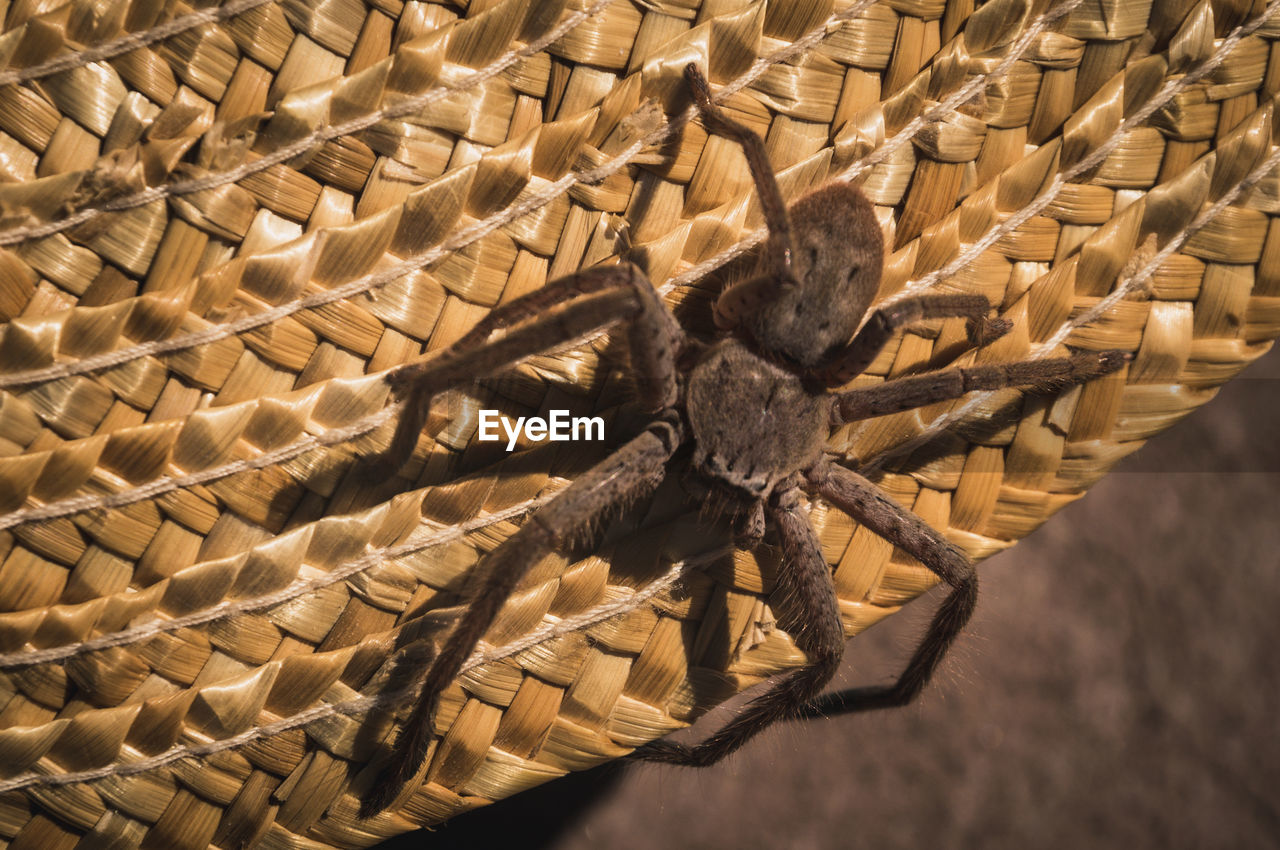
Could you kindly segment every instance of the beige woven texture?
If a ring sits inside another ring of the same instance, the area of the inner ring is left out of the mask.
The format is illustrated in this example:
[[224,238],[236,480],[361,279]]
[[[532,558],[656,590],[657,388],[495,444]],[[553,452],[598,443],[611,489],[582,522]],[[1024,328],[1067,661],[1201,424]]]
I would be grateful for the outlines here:
[[[761,133],[787,198],[833,178],[857,180],[875,203],[890,245],[881,299],[928,290],[984,293],[1016,327],[975,357],[957,320],[909,328],[855,384],[947,364],[1058,356],[1067,346],[1135,352],[1125,371],[1051,398],[994,393],[842,428],[830,445],[979,560],[1026,535],[1148,438],[1200,405],[1280,334],[1280,232],[1274,102],[1280,79],[1280,17],[1260,2],[941,0],[483,2],[245,0],[198,11],[176,0],[5,0],[0,53],[0,629],[0,843],[15,848],[360,847],[625,753],[802,659],[765,605],[777,563],[732,549],[727,530],[699,520],[676,475],[604,532],[591,551],[548,557],[533,570],[437,713],[437,741],[422,783],[393,810],[361,822],[354,792],[370,783],[425,651],[419,638],[460,610],[469,571],[538,505],[610,449],[608,444],[524,443],[516,453],[474,439],[480,407],[516,416],[557,408],[605,416],[610,436],[628,423],[626,363],[605,334],[438,400],[413,460],[394,481],[362,483],[355,461],[386,446],[394,416],[382,379],[386,370],[449,344],[494,306],[616,253],[623,221],[660,289],[692,332],[710,331],[708,301],[743,264],[762,224],[739,149],[689,121],[680,68],[701,63],[729,114]],[[853,635],[934,584],[927,570],[820,502],[811,506]]]

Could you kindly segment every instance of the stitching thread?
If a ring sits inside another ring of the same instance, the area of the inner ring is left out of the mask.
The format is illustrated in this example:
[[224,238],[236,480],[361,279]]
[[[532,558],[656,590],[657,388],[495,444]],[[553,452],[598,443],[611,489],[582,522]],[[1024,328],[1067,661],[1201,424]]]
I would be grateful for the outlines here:
[[0,86],[26,82],[67,71],[112,58],[168,38],[204,24],[222,22],[273,0],[230,0],[225,5],[205,9],[179,17],[146,30],[129,34],[93,47],[56,57],[40,64],[19,69],[0,71]]
[[[404,703],[414,696],[416,687],[410,687],[393,692],[317,706],[280,720],[254,727],[231,737],[197,745],[178,745],[159,755],[128,763],[115,763],[94,769],[73,772],[44,774],[28,773],[0,782],[0,793],[36,786],[51,787],[143,773],[185,758],[204,756],[228,750],[336,715],[354,714]],[[633,610],[672,586],[692,570],[711,562],[725,554],[722,549],[674,563],[663,576],[624,598],[596,606],[574,617],[541,626],[512,644],[477,652],[463,665],[462,674],[481,665],[506,658],[525,650]]]
[[1074,165],[1056,175],[1048,188],[1028,204],[988,231],[976,242],[944,267],[907,284],[901,291],[885,299],[879,306],[888,306],[932,286],[963,268],[1005,236],[1011,233],[1050,204],[1070,181],[1102,163],[1115,148],[1126,133],[1140,124],[1179,93],[1214,70],[1244,37],[1257,30],[1280,10],[1280,0],[1272,0],[1261,15],[1249,22],[1236,27],[1223,41],[1215,53],[1183,76],[1166,82],[1155,96],[1127,118],[1093,151]]
[[30,225],[0,232],[0,246],[46,237],[86,222],[103,213],[130,209],[172,196],[197,192],[232,183],[293,158],[327,141],[352,134],[382,121],[412,114],[454,92],[468,90],[495,76],[521,59],[540,51],[616,0],[597,0],[591,7],[570,14],[553,29],[521,48],[508,51],[485,67],[470,74],[455,84],[436,87],[394,105],[336,125],[328,125],[291,144],[271,152],[252,162],[225,171],[154,187],[109,201],[98,207],[85,208],[63,219],[39,225]]
[[70,497],[38,506],[19,509],[0,516],[0,531],[32,522],[38,522],[95,510],[115,509],[181,489],[214,481],[250,470],[262,469],[282,463],[308,451],[353,440],[375,429],[393,417],[402,408],[402,403],[395,403],[345,426],[329,429],[316,434],[310,434],[253,458],[241,459],[188,474],[163,476],[134,487],[108,494],[88,494]]
[[426,548],[460,539],[467,534],[495,523],[516,518],[550,501],[557,494],[549,493],[452,526],[435,527],[427,534],[412,535],[403,543],[371,550],[357,558],[344,562],[322,575],[311,579],[297,579],[278,591],[233,602],[225,602],[182,616],[171,618],[155,617],[141,624],[83,641],[33,651],[0,654],[0,669],[21,668],[65,659],[141,641],[165,633],[276,606],[333,584],[385,562],[411,554]]
[[[1076,329],[1094,321],[1150,279],[1159,268],[1184,245],[1189,238],[1213,220],[1243,193],[1280,165],[1280,147],[1229,189],[1219,200],[1204,210],[1178,233],[1140,269],[1087,311],[1062,323],[1050,337],[1032,349],[1029,360],[1045,359]],[[877,454],[860,467],[864,471],[877,469],[890,460],[908,455],[950,427],[968,417],[981,403],[995,395],[995,391],[981,391],[968,396],[964,404],[930,422],[916,437]]]

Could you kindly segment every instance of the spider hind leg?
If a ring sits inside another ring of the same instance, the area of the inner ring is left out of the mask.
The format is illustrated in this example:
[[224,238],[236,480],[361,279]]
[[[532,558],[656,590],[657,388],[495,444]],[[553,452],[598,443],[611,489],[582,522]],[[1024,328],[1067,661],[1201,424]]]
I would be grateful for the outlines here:
[[572,538],[576,531],[616,506],[652,490],[662,480],[665,465],[682,441],[684,435],[676,417],[664,417],[582,475],[531,517],[507,540],[486,556],[479,567],[482,585],[427,671],[418,701],[400,730],[383,777],[363,795],[361,815],[367,817],[388,807],[400,798],[410,781],[421,771],[432,741],[431,722],[440,692],[456,677],[525,574],[546,555]]
[[775,496],[766,510],[770,523],[776,528],[787,566],[778,572],[777,586],[771,599],[780,625],[809,658],[809,664],[778,679],[768,691],[752,700],[740,714],[704,741],[693,746],[662,740],[648,743],[634,751],[633,758],[689,766],[707,766],[725,758],[775,722],[795,717],[819,694],[836,672],[845,646],[837,599],[829,568],[823,556],[817,536],[801,508],[796,487]]
[[972,562],[923,520],[892,502],[871,482],[824,459],[807,472],[807,482],[814,491],[854,517],[862,524],[914,556],[953,589],[937,610],[925,635],[898,679],[892,685],[850,689],[819,697],[820,692],[833,677],[843,653],[844,637],[837,599],[830,571],[809,521],[800,509],[794,489],[770,507],[769,516],[778,531],[787,567],[779,571],[778,584],[772,600],[780,625],[808,657],[809,665],[784,676],[739,715],[700,744],[690,746],[668,741],[655,741],[636,750],[635,758],[691,766],[713,765],[777,721],[833,714],[858,712],[906,705],[919,695],[970,618],[977,601],[978,581]]
[[876,485],[859,475],[825,459],[808,472],[809,483],[817,494],[848,514],[862,525],[917,559],[952,589],[936,611],[924,636],[897,680],[891,685],[855,688],[826,695],[804,708],[803,717],[857,712],[904,706],[919,696],[973,613],[978,599],[978,578],[973,562],[939,532],[915,514],[892,501]]

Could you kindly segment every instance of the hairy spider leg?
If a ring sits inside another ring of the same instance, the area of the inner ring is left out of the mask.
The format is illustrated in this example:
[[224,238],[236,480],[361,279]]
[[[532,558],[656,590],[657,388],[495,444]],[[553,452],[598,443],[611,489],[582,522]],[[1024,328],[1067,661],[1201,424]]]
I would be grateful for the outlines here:
[[427,673],[419,699],[402,728],[384,773],[362,799],[361,812],[366,817],[390,806],[422,768],[431,744],[431,720],[440,692],[455,678],[523,576],[546,555],[615,506],[639,498],[656,487],[665,475],[665,465],[682,441],[683,433],[677,416],[669,416],[652,423],[650,427],[582,475],[527,520],[523,526],[483,560],[479,573],[483,583]]
[[820,376],[828,387],[841,386],[864,372],[895,333],[907,325],[927,319],[962,317],[968,319],[969,339],[975,346],[988,344],[1008,332],[1013,324],[1007,319],[986,317],[992,307],[984,295],[942,294],[911,297],[875,311],[845,348],[820,370]]
[[853,688],[826,695],[801,710],[801,717],[809,717],[896,707],[908,704],[919,695],[972,615],[978,596],[978,576],[971,560],[934,528],[907,509],[894,502],[869,480],[825,458],[805,474],[815,493],[842,510],[862,525],[918,560],[953,589],[936,611],[923,638],[896,682],[887,686]]
[[[588,270],[559,280],[500,307],[440,355],[399,369],[388,378],[396,392],[406,396],[406,410],[383,460],[398,467],[411,454],[435,393],[511,366],[530,355],[622,321],[629,321],[628,335],[642,405],[654,413],[669,409],[677,399],[675,360],[685,336],[647,279],[633,266],[626,264]],[[430,744],[430,720],[440,690],[455,677],[522,576],[566,536],[596,520],[604,511],[657,485],[666,462],[684,437],[676,417],[668,415],[583,475],[539,511],[507,541],[483,560],[484,584],[427,672],[421,695],[400,733],[387,776],[370,789],[360,808],[366,816],[387,807],[422,766]]]
[[797,647],[806,653],[810,664],[780,678],[771,689],[751,701],[738,716],[700,744],[691,746],[668,741],[653,741],[634,751],[635,758],[691,766],[708,766],[730,754],[773,723],[795,717],[800,709],[814,700],[836,672],[843,653],[844,638],[835,587],[816,535],[799,502],[797,485],[776,494],[767,508],[768,520],[777,530],[786,567],[778,570],[776,587],[771,599],[780,626],[791,635]]
[[771,271],[728,288],[716,301],[714,312],[715,324],[722,329],[730,329],[738,325],[741,316],[762,304],[774,300],[782,288],[799,285],[791,273],[792,234],[786,205],[776,181],[761,138],[758,134],[730,118],[713,102],[708,82],[696,65],[691,63],[685,67],[685,76],[707,130],[733,140],[741,146],[754,182],[769,234],[765,247],[765,265]]
[[1132,358],[1126,352],[1111,350],[1100,352],[1078,352],[1070,357],[955,368],[889,380],[879,385],[836,393],[831,415],[832,427],[855,421],[899,412],[946,400],[953,400],[973,391],[1004,389],[1008,387],[1021,387],[1033,392],[1047,392],[1082,383],[1116,371]]
[[873,483],[825,458],[805,472],[806,485],[866,527],[914,556],[953,589],[935,613],[925,636],[897,681],[893,685],[851,689],[820,697],[819,692],[832,678],[843,654],[844,636],[832,576],[808,519],[799,509],[795,488],[784,495],[784,503],[771,508],[770,516],[778,530],[788,568],[780,570],[772,600],[781,626],[809,658],[809,665],[780,679],[770,690],[753,700],[739,716],[704,741],[692,746],[663,741],[647,744],[635,752],[636,758],[692,766],[706,766],[723,759],[776,721],[894,707],[907,704],[919,695],[971,616],[977,601],[978,580],[972,562],[926,522],[887,498]]
[[[629,335],[641,406],[652,413],[675,403],[675,358],[685,336],[647,279],[631,264],[593,268],[547,284],[542,288],[494,309],[469,332],[439,354],[395,370],[387,379],[398,396],[405,399],[404,410],[387,451],[368,465],[366,474],[373,479],[389,477],[408,460],[428,417],[432,398],[438,393],[512,366],[530,355],[622,321],[632,320]],[[500,338],[490,341],[493,332],[513,327]]]

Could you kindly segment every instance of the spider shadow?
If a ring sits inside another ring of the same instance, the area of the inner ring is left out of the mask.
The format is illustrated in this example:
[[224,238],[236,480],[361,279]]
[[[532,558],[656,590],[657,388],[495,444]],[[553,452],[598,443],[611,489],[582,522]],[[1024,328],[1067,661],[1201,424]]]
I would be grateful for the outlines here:
[[634,766],[624,760],[615,760],[584,771],[574,772],[489,805],[460,815],[436,827],[404,834],[377,845],[375,850],[410,850],[427,847],[437,850],[469,850],[486,847],[518,846],[527,850],[540,850],[558,845],[561,838],[571,833],[588,813],[604,803]]
[[[368,765],[355,785],[357,791],[369,785],[395,749],[386,732],[393,720],[413,698],[409,694],[426,673],[484,574],[474,571],[483,564],[483,554],[475,564],[457,573],[428,599],[408,609],[398,623],[388,651],[379,652],[375,646],[361,652],[358,664],[349,665],[343,681],[360,690],[379,679],[376,692],[390,696],[390,704],[372,709],[357,734],[357,749],[369,754]],[[667,568],[659,559],[642,557],[649,548],[643,545],[644,524],[665,522],[690,510],[689,499],[677,486],[687,453],[679,454],[658,490],[630,504],[614,504],[598,521],[589,524],[556,549],[566,560],[566,572],[595,552],[606,554],[612,562],[610,582],[640,589],[657,579]],[[593,447],[540,445],[462,475],[441,485],[446,490],[504,476],[560,476],[572,480],[614,452],[618,446],[644,431],[653,418],[627,405],[608,410],[616,437]],[[423,501],[423,513],[438,522],[461,521],[447,501],[431,507],[429,497]]]

